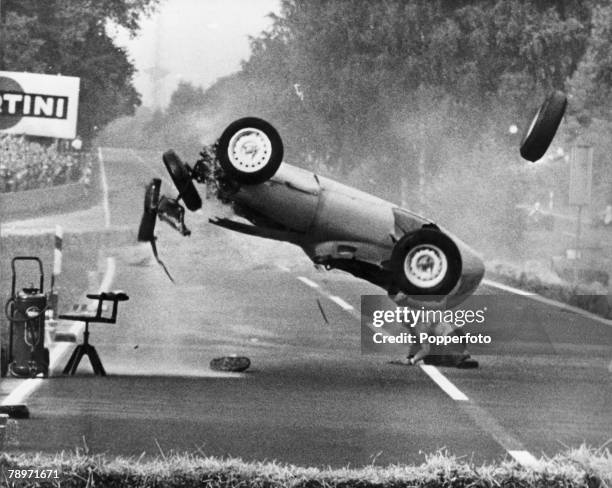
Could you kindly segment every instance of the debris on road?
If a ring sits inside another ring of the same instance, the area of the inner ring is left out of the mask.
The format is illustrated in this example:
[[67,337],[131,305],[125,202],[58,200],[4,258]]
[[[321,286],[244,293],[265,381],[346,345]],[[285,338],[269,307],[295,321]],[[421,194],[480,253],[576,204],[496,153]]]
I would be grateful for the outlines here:
[[244,371],[249,368],[251,363],[249,358],[235,355],[226,356],[215,358],[210,362],[210,367],[212,370],[230,372],[240,372]]

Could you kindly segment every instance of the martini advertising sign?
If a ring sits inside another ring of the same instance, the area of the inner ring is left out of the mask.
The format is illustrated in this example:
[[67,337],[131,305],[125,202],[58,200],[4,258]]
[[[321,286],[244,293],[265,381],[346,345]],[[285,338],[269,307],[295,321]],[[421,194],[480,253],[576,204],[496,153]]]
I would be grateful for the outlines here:
[[76,137],[80,79],[75,77],[16,72],[0,71],[0,133],[22,134],[65,139],[72,139]]

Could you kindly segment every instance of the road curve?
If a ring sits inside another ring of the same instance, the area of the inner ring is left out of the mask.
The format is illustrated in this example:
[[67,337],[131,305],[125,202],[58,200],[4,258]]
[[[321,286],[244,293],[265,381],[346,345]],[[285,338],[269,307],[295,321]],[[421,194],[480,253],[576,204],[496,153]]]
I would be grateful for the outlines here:
[[[20,422],[10,450],[55,452],[85,447],[94,453],[133,455],[186,451],[256,460],[271,459],[302,465],[334,466],[422,462],[425,454],[442,449],[478,462],[508,457],[510,451],[552,455],[566,446],[601,445],[612,437],[611,381],[612,327],[523,297],[510,297],[493,289],[481,288],[496,304],[484,327],[494,343],[471,350],[482,364],[477,370],[439,369],[469,400],[455,401],[421,369],[388,365],[388,357],[360,355],[359,321],[345,304],[359,311],[360,295],[380,293],[375,287],[342,273],[320,272],[309,266],[298,249],[231,233],[207,224],[205,214],[187,216],[194,235],[185,240],[168,228],[159,227],[159,250],[178,283],[174,286],[151,259],[145,244],[107,249],[117,264],[112,288],[123,288],[132,298],[121,307],[118,325],[92,325],[91,342],[97,347],[109,377],[94,377],[85,359],[75,377],[54,376],[40,385],[28,400],[32,418]],[[137,229],[144,185],[154,174],[163,174],[162,160],[152,161],[133,151],[104,150],[111,225]],[[252,367],[242,375],[218,374],[207,368],[213,356],[235,353],[251,357]],[[1,381],[0,395],[8,393],[18,380]]]

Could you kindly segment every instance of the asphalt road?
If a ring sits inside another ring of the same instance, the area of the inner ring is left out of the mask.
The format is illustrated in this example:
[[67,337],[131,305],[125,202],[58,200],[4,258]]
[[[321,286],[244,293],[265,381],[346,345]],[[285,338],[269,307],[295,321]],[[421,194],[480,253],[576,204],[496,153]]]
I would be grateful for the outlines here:
[[[377,288],[342,273],[316,271],[295,248],[232,233],[206,223],[207,213],[187,216],[194,234],[185,240],[166,227],[159,227],[159,251],[177,281],[174,286],[151,259],[147,245],[121,246],[107,250],[116,263],[112,289],[124,289],[132,299],[121,306],[118,325],[92,325],[92,339],[110,376],[94,377],[85,359],[75,377],[56,376],[41,382],[27,400],[32,418],[20,421],[10,450],[55,452],[87,447],[90,452],[136,456],[181,451],[310,465],[333,466],[419,462],[439,448],[477,462],[507,458],[509,451],[552,455],[568,446],[602,445],[612,437],[612,326],[526,298],[513,296],[482,286],[479,293],[494,295],[487,320],[480,332],[491,334],[493,344],[471,348],[482,367],[472,370],[438,369],[467,399],[454,401],[422,368],[387,365],[392,356],[363,356],[360,351],[360,325],[356,315],[362,294],[380,294]],[[155,174],[163,175],[162,163],[127,150],[104,150],[109,200],[109,222],[114,226],[138,228],[144,184]],[[211,358],[232,353],[249,356],[253,366],[244,374],[219,374],[208,369]],[[5,395],[22,380],[6,379],[0,383],[0,395]],[[322,318],[318,300],[329,323]]]

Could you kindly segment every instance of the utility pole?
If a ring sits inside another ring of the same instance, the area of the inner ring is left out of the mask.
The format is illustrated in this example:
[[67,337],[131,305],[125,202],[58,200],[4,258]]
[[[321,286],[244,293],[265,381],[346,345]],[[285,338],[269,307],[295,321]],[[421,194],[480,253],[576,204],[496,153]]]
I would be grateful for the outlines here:
[[4,61],[4,52],[5,48],[4,37],[4,12],[2,2],[2,0],[0,0],[0,71],[5,70]]
[[[0,71],[5,70],[4,61],[4,12],[2,2],[2,0],[0,0]],[[0,257],[6,255],[3,248],[3,240],[1,234],[3,217],[4,207],[4,195],[0,195]],[[5,327],[4,320],[0,320],[0,326],[4,329]],[[0,258],[0,266],[4,265],[1,258]],[[4,361],[6,358],[0,357],[0,361]],[[0,336],[0,343],[5,339]],[[4,353],[0,350],[0,356]]]
[[155,56],[154,65],[146,70],[145,71],[151,80],[153,89],[152,92],[153,106],[155,110],[161,110],[163,103],[163,89],[165,85],[164,79],[170,72],[161,66],[162,40],[163,32],[162,15],[158,14],[156,25],[156,34],[154,47],[155,51]]
[[577,207],[577,225],[575,239],[574,262],[574,281],[578,282],[578,265],[581,258],[581,250],[582,216],[583,208],[588,207],[591,203],[592,179],[593,151],[593,147],[589,145],[579,145],[572,147],[570,155],[570,175],[569,204]]

